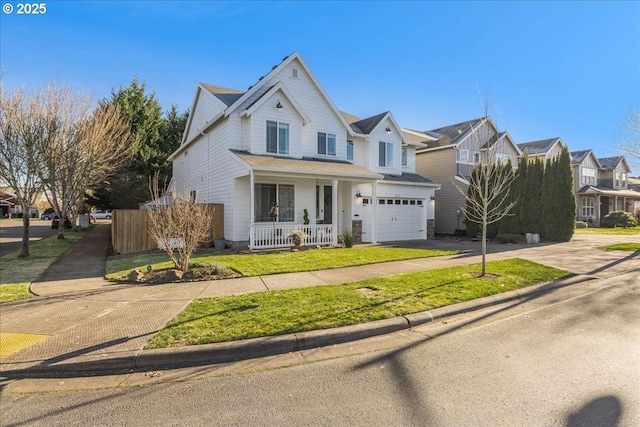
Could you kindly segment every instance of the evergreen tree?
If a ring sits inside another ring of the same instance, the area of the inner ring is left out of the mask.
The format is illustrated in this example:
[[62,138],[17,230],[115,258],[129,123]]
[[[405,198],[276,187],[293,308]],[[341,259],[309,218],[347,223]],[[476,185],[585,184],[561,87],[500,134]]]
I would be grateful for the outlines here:
[[542,229],[541,222],[541,210],[542,182],[544,170],[542,162],[538,159],[533,162],[528,162],[526,173],[522,190],[521,210],[519,208],[520,218],[524,233],[541,233]]
[[105,182],[96,183],[88,194],[87,203],[103,208],[136,208],[150,198],[149,187],[149,180],[157,175],[160,184],[168,183],[171,177],[172,167],[167,158],[180,145],[189,112],[180,114],[174,104],[163,119],[161,106],[154,93],[146,94],[146,85],[134,78],[129,86],[112,91],[112,96],[109,102],[118,104],[131,125],[131,133],[134,139],[133,156],[131,161]]
[[570,240],[573,234],[575,225],[576,207],[575,196],[573,190],[573,182],[572,169],[570,155],[566,146],[557,158],[552,161],[548,161],[544,173],[543,187],[541,209],[541,217],[544,230],[544,237],[549,240],[554,241],[566,241]]

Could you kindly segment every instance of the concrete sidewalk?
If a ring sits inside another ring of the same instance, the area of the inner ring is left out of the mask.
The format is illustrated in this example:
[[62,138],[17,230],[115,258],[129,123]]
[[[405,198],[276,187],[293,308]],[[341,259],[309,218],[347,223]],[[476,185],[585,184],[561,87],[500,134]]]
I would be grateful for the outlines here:
[[459,249],[466,252],[456,256],[420,259],[330,270],[211,281],[153,285],[124,285],[110,283],[103,279],[109,234],[109,224],[101,224],[89,233],[32,285],[32,291],[40,297],[1,305],[0,323],[4,348],[11,338],[15,351],[0,360],[0,372],[7,376],[48,375],[76,375],[83,372],[101,372],[142,370],[192,366],[258,357],[339,343],[404,329],[445,317],[507,301],[524,301],[541,292],[591,279],[603,279],[623,274],[636,274],[640,277],[637,254],[593,250],[609,241],[635,241],[638,237],[578,236],[569,243],[542,245],[490,245],[487,260],[493,260],[518,257],[561,268],[578,274],[573,278],[413,315],[348,327],[226,343],[157,350],[142,350],[149,340],[194,299],[199,298],[341,283],[396,274],[480,262],[480,244],[476,241],[439,240],[404,243],[410,245],[438,249]]

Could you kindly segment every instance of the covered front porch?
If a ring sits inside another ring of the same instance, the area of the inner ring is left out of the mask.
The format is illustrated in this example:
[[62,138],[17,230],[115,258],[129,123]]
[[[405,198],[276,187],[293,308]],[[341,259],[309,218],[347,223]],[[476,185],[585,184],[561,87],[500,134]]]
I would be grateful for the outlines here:
[[591,222],[596,226],[600,226],[602,218],[611,212],[618,211],[622,211],[634,213],[634,207],[636,202],[640,202],[640,193],[632,190],[618,190],[605,187],[599,187],[590,186],[582,188],[577,194],[578,198],[578,220]]
[[248,200],[249,221],[247,225],[249,230],[248,248],[254,250],[285,248],[296,246],[296,236],[302,236],[300,244],[308,246],[326,246],[337,245],[339,240],[338,235],[345,229],[351,231],[352,227],[351,220],[354,200],[356,196],[355,187],[364,183],[373,186],[380,175],[352,163],[311,159],[294,159],[255,155],[242,153],[237,156],[251,166],[246,187],[249,192],[240,191],[235,194],[239,205],[242,199]]

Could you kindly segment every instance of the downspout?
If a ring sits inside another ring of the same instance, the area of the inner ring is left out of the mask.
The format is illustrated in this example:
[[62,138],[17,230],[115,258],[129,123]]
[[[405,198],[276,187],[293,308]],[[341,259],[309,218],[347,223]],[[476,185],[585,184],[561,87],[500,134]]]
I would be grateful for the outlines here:
[[250,171],[250,213],[249,220],[250,218],[249,231],[249,248],[254,248],[254,220],[255,222],[254,216],[255,208],[254,193],[255,181],[254,172],[252,168]]
[[377,231],[376,227],[377,215],[378,202],[377,197],[378,182],[374,181],[372,185],[372,200],[373,208],[372,212],[371,231],[371,243],[377,243]]
[[332,183],[332,194],[334,195],[332,198],[332,216],[333,220],[332,235],[332,243],[335,247],[338,242],[337,238],[338,216],[338,180],[333,178]]

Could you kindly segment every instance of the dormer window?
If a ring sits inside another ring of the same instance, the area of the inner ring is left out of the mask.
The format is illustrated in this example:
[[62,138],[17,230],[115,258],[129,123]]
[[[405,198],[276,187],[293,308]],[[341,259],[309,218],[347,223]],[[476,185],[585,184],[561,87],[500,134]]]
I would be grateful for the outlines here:
[[318,154],[322,155],[326,155],[335,156],[336,154],[336,135],[330,133],[318,132],[317,146]]
[[391,143],[379,141],[379,167],[393,167],[393,144]]

